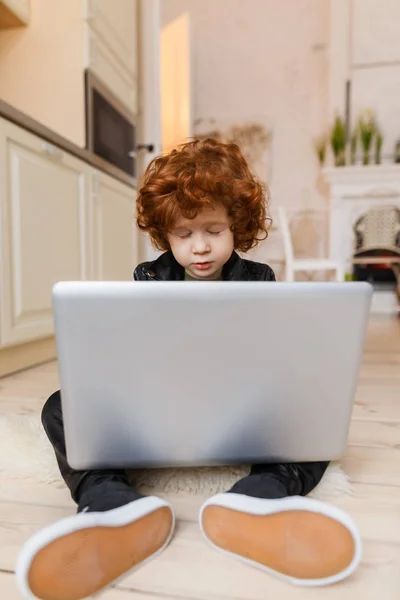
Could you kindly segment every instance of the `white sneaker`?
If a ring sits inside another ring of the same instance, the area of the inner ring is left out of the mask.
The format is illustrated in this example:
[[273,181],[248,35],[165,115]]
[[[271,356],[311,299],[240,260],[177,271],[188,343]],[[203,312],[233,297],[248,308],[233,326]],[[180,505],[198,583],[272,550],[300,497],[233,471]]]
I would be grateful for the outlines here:
[[223,493],[215,496],[206,501],[200,510],[199,520],[201,531],[209,544],[220,551],[276,576],[289,583],[304,586],[321,586],[335,583],[351,575],[359,565],[362,553],[362,544],[358,530],[352,519],[343,511],[330,505],[311,499],[297,496],[270,500],[261,499],[233,493]]
[[40,531],[27,541],[18,558],[16,572],[18,587],[23,597],[32,600],[82,600],[93,595],[157,555],[168,545],[174,530],[175,518],[171,505],[157,497],[144,497],[114,509],[103,512],[93,512],[86,510],[58,522]]

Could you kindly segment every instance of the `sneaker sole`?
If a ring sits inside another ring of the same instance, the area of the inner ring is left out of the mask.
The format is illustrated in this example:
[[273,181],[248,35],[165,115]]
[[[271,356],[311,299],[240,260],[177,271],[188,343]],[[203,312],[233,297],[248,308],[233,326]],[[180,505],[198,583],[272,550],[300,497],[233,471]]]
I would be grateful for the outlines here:
[[81,513],[63,520],[39,532],[28,541],[19,555],[16,570],[18,586],[23,596],[31,600],[81,600],[92,596],[157,555],[168,545],[173,533],[175,521],[174,514],[169,504],[156,497],[148,497],[140,499],[118,508],[102,513]]
[[291,584],[305,586],[321,586],[335,583],[351,575],[356,569],[361,559],[362,545],[356,526],[348,515],[339,509],[315,500],[299,497],[293,497],[276,500],[265,500],[232,493],[218,495],[205,503],[200,512],[200,527],[205,538],[215,549],[274,575]]

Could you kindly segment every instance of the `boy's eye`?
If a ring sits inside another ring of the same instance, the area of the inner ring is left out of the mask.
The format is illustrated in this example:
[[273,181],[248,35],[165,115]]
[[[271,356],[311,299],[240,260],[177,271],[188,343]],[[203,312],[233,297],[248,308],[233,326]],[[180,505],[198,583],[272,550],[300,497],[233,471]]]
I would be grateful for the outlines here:
[[184,233],[178,234],[178,236],[179,238],[184,239],[189,238],[191,234],[190,232],[188,233],[182,234]]
[[209,231],[209,234],[214,235],[218,235],[222,232],[220,231]]

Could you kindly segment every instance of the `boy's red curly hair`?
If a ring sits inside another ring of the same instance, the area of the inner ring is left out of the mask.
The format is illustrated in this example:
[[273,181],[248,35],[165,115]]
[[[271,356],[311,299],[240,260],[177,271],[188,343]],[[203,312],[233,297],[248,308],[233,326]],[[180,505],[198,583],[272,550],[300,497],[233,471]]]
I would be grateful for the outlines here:
[[222,204],[231,218],[235,249],[245,252],[256,246],[258,242],[267,237],[270,220],[267,215],[267,196],[266,189],[252,173],[238,145],[231,143],[223,143],[211,138],[196,140],[185,143],[166,155],[155,158],[147,167],[137,199],[137,225],[143,231],[148,233],[154,245],[161,251],[170,250],[167,236],[180,216],[191,219],[196,217],[205,205],[212,206]]

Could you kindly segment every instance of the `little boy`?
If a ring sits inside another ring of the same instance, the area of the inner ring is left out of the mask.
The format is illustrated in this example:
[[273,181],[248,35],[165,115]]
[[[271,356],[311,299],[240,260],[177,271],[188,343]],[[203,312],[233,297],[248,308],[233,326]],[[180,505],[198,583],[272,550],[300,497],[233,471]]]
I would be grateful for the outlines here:
[[[156,158],[148,167],[137,200],[137,223],[139,228],[148,233],[154,245],[163,252],[157,260],[140,264],[134,271],[134,280],[195,280],[276,281],[270,266],[240,258],[236,250],[246,252],[268,233],[265,190],[251,172],[238,146],[208,139],[189,142],[165,156]],[[75,471],[67,464],[60,393],[56,391],[47,401],[42,412],[43,426],[54,449],[61,474],[78,506],[77,514],[40,531],[25,544],[18,559],[17,576],[20,589],[25,597],[43,600],[80,600],[97,593],[126,573],[154,557],[167,546],[174,532],[174,512],[168,502],[157,497],[145,497],[131,488],[124,470]],[[199,524],[205,539],[214,547],[292,583],[302,585],[322,585],[336,582],[351,574],[360,562],[361,542],[357,529],[350,517],[334,507],[305,498],[320,481],[328,465],[327,461],[291,464],[254,464],[248,476],[238,482],[228,491],[208,499],[200,510]]]

